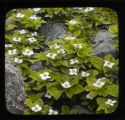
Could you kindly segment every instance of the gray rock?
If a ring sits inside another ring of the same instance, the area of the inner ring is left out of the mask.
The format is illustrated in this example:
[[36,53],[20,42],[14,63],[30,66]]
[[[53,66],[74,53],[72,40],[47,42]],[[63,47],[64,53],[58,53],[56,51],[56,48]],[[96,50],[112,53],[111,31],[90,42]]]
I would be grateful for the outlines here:
[[24,82],[20,72],[19,71],[14,65],[14,64],[9,57],[5,56],[5,93],[6,107],[9,112],[13,114],[23,114],[23,113],[26,108],[25,104],[24,106],[24,102],[26,99],[26,94],[24,88]]
[[77,109],[78,110],[78,114],[93,114],[93,112],[92,112],[85,107],[80,105],[74,105],[73,104],[72,109]]
[[32,65],[31,66],[32,69],[36,71],[39,71],[43,69],[44,68],[42,62],[43,61],[38,61],[40,62],[37,62]]
[[49,20],[48,19],[47,24],[43,24],[40,29],[39,31],[40,35],[42,35],[46,36],[45,41],[45,43],[49,41],[52,41],[61,39],[67,32],[65,29],[65,24],[63,23],[57,23],[53,21]]
[[107,36],[110,32],[106,30],[103,30],[96,35],[95,36],[94,40],[92,41],[96,44],[93,45],[95,51],[91,54],[104,58],[102,57],[106,56],[107,54],[111,54],[115,59],[117,57],[117,53],[116,49],[112,46],[114,44],[114,40],[112,39],[115,37],[107,37]]

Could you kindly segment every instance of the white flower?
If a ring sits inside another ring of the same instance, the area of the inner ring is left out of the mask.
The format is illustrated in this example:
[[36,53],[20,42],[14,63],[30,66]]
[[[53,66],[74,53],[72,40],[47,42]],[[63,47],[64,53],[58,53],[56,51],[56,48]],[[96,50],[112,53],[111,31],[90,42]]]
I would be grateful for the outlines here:
[[70,40],[74,40],[76,37],[69,36],[64,39]]
[[25,16],[22,14],[18,13],[16,16],[16,17],[23,18]]
[[77,48],[82,48],[82,45],[80,44],[75,44],[73,45]]
[[104,66],[110,68],[112,68],[115,63],[112,63],[108,61],[105,61]]
[[27,32],[24,30],[20,30],[19,33],[21,34],[25,34]]
[[48,72],[44,72],[43,74],[40,74],[40,76],[42,80],[47,80],[45,79],[52,78],[50,77]]
[[76,24],[78,22],[75,20],[70,20],[70,22],[68,23],[72,24]]
[[90,74],[84,71],[82,71],[82,76],[84,77],[88,77]]
[[69,69],[70,73],[68,74],[73,75],[77,75],[77,68],[72,68],[74,69]]
[[93,83],[93,86],[100,88],[105,85],[105,82],[100,81],[103,79],[99,79],[95,82],[97,83]]
[[14,62],[18,63],[22,63],[23,61],[23,59],[20,59],[16,58],[15,57]]
[[51,48],[54,47],[56,49],[60,48],[60,45],[56,44],[53,45],[49,47]]
[[28,41],[31,42],[36,42],[38,40],[34,38],[34,37],[32,38],[28,38]]
[[36,15],[31,15],[33,16],[29,17],[31,19],[37,19]]
[[33,110],[31,111],[37,112],[42,110],[42,107],[38,106],[40,105],[36,105],[30,109]]
[[94,8],[92,7],[87,7],[84,11],[84,12],[88,12],[94,10]]
[[37,36],[37,32],[34,32],[30,34],[33,36]]
[[58,113],[58,111],[54,110],[51,108],[50,107],[48,115],[57,115]]
[[21,42],[21,38],[19,37],[15,38],[17,37],[13,37],[13,41]]
[[45,56],[52,58],[52,59],[56,59],[54,58],[58,55],[54,53],[49,53]]
[[70,59],[69,62],[70,60],[70,64],[72,64],[79,63],[79,61],[74,59]]
[[8,54],[11,55],[12,55],[16,54],[17,50],[15,49],[11,50],[8,50]]
[[5,44],[5,47],[12,47],[12,44]]
[[29,56],[34,54],[34,52],[33,51],[29,49],[25,49],[25,51],[21,53],[23,53],[23,55]]
[[74,7],[74,9],[77,9],[82,10],[83,8],[78,7]]
[[58,53],[60,54],[61,52],[63,54],[67,52],[63,49],[61,49],[56,52]]
[[46,92],[45,97],[50,99],[52,97],[48,92],[47,90],[47,94]]
[[70,88],[71,86],[71,84],[67,81],[61,84],[63,88]]
[[112,101],[114,100],[108,99],[106,103],[106,104],[110,104],[108,105],[113,106],[114,104],[115,102],[116,104],[116,100]]
[[40,11],[40,8],[34,8],[34,10],[35,12]]
[[87,94],[86,97],[87,99],[91,99],[91,95],[89,94]]
[[97,81],[100,81],[106,79],[105,77],[101,77],[103,78],[98,78]]

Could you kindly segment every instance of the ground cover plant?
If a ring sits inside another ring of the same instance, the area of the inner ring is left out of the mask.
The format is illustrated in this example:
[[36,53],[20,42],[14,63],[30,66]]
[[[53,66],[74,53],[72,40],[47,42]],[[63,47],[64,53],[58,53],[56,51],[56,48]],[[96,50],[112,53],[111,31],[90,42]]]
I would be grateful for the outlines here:
[[[24,115],[56,115],[75,114],[79,114],[78,109],[72,107],[73,105],[78,104],[81,106],[84,106],[94,114],[105,114],[114,112],[117,108],[118,104],[119,84],[118,79],[115,79],[113,72],[119,69],[118,65],[119,63],[118,58],[113,58],[111,54],[106,55],[104,58],[99,57],[92,54],[94,50],[92,43],[95,34],[99,32],[102,26],[108,26],[110,33],[107,37],[113,36],[114,41],[114,47],[117,48],[118,53],[118,20],[117,13],[113,10],[109,8],[77,7],[73,7],[71,8],[28,8],[14,9],[8,12],[7,19],[11,21],[11,24],[5,26],[5,54],[9,56],[15,63],[17,67],[20,71],[23,77],[25,84],[25,90],[27,94],[27,100],[23,103],[27,105],[27,109],[24,111]],[[56,22],[60,22],[65,23],[65,25],[68,33],[63,36],[65,37],[53,41],[43,42],[46,37],[39,34],[39,30],[42,25],[47,23],[48,19],[52,20]],[[38,71],[33,70],[31,67],[32,64],[42,61],[43,65],[42,69]]]

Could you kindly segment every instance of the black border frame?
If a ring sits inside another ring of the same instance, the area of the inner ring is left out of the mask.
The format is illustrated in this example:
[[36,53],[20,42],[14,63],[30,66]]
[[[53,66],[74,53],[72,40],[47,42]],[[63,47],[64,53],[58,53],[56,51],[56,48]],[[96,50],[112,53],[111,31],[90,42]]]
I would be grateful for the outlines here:
[[[5,119],[6,120],[11,120],[9,119],[16,120],[22,119],[27,120],[35,119],[33,120],[49,119],[53,120],[57,119],[62,120],[62,119],[71,120],[75,119],[80,120],[123,120],[125,119],[124,114],[125,105],[124,103],[125,99],[123,98],[124,96],[124,88],[125,83],[123,78],[124,78],[123,74],[121,74],[125,71],[122,71],[124,67],[124,57],[123,59],[124,51],[123,41],[124,39],[124,31],[125,25],[124,21],[125,21],[124,17],[125,13],[124,14],[125,8],[125,4],[124,0],[65,0],[61,1],[57,0],[19,0],[5,0],[2,2],[0,2],[1,3],[4,5],[0,7],[0,14],[1,18],[0,23],[0,33],[1,37],[0,46],[1,50],[0,57],[0,71],[2,76],[0,80],[0,97],[1,95],[0,102],[0,118],[2,118],[1,120]],[[119,49],[120,47],[119,54],[120,63],[119,68],[120,66],[119,73],[120,73],[119,77],[120,81],[119,82],[120,86],[119,93],[119,104],[118,108],[114,113],[101,115],[68,115],[50,116],[46,115],[36,116],[29,115],[31,116],[17,115],[10,114],[7,110],[5,106],[5,101],[4,80],[5,77],[4,74],[5,69],[4,64],[4,34],[5,26],[6,13],[11,9],[18,8],[22,8],[20,7],[26,8],[31,7],[29,8],[36,7],[71,7],[75,6],[81,7],[83,6],[92,7],[106,7],[114,9],[117,12],[119,21],[119,42],[120,40]]]

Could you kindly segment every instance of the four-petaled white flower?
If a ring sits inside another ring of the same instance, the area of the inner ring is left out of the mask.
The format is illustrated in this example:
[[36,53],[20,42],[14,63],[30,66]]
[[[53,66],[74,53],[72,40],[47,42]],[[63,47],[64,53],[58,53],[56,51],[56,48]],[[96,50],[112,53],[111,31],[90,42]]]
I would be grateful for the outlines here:
[[74,40],[76,37],[69,36],[64,39],[70,40]]
[[72,75],[77,75],[77,68],[72,68],[74,69],[69,69],[69,74]]
[[36,15],[31,15],[33,16],[29,17],[31,19],[37,19]]
[[40,76],[42,80],[47,80],[45,79],[52,78],[50,77],[48,72],[43,72],[45,73],[38,75]]
[[82,71],[82,77],[87,77],[91,74],[84,71]]
[[24,30],[20,30],[19,33],[21,34],[25,34],[27,32]]
[[104,66],[110,68],[112,68],[115,63],[112,63],[108,61],[105,61]]
[[28,41],[31,42],[36,42],[38,40],[34,38],[34,37],[32,38],[28,38]]
[[60,48],[61,46],[57,44],[53,44],[55,45],[50,46],[50,48],[54,47],[56,49]]
[[105,85],[105,82],[100,81],[103,80],[101,78],[97,80],[96,83],[93,83],[93,86],[100,88]]
[[21,38],[19,37],[15,38],[17,37],[13,37],[13,41],[20,42],[21,42]]
[[76,24],[78,22],[75,20],[70,20],[70,22],[68,23],[72,24]]
[[87,7],[84,11],[84,12],[88,12],[94,10],[94,8],[92,7]]
[[40,11],[40,8],[34,8],[34,10],[35,12]]
[[45,92],[45,97],[50,99],[52,97],[48,92],[48,90],[46,94]]
[[8,50],[8,54],[11,55],[12,55],[16,54],[17,50],[15,49],[11,50]]
[[114,100],[114,101],[110,99],[108,99],[107,102],[104,103],[111,105],[109,106],[112,106],[118,101]]
[[31,111],[38,112],[42,110],[42,109],[43,108],[38,105],[36,105],[30,109],[33,110]]
[[33,51],[29,49],[25,49],[25,51],[21,53],[24,55],[29,56],[34,54],[34,52]]
[[66,50],[62,49],[61,49],[56,52],[60,54],[61,52],[62,54],[66,53]]
[[101,77],[103,78],[98,78],[97,81],[100,81],[106,79],[105,77]]
[[50,107],[48,115],[57,115],[58,113],[58,111],[54,110],[51,108]]
[[56,59],[54,58],[58,55],[54,53],[49,53],[45,56],[52,58],[52,59]]
[[82,45],[80,44],[75,44],[73,45],[77,48],[82,48]]
[[69,62],[70,60],[70,64],[72,64],[79,63],[79,61],[74,59],[70,59]]
[[37,36],[37,32],[34,32],[30,34],[33,36]]
[[14,57],[14,62],[18,63],[22,63],[23,61],[23,59],[15,58]]
[[91,99],[91,95],[89,94],[87,94],[86,97],[87,99]]
[[25,16],[23,14],[19,13],[15,16],[17,17],[22,18]]
[[74,9],[77,9],[82,10],[83,8],[78,7],[74,7]]
[[67,81],[61,84],[63,88],[70,88],[71,86],[71,84]]
[[5,44],[5,47],[12,47],[12,44]]

